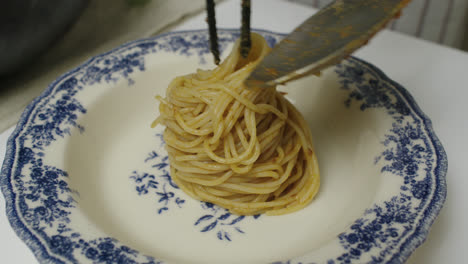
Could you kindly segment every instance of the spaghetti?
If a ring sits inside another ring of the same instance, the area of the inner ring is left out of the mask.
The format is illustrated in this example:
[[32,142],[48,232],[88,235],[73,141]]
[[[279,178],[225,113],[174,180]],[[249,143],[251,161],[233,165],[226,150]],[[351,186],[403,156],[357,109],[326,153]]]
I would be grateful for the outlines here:
[[317,160],[313,148],[311,134],[308,126],[298,110],[274,87],[245,87],[243,83],[255,66],[270,50],[265,40],[260,35],[252,33],[252,48],[246,59],[239,54],[239,41],[237,41],[232,52],[219,67],[209,71],[199,70],[194,74],[178,77],[171,82],[166,93],[166,98],[157,97],[160,101],[160,115],[153,123],[153,127],[159,124],[165,125],[164,138],[169,156],[171,177],[181,189],[195,199],[213,203],[228,209],[235,214],[248,215],[263,213],[271,215],[285,214],[304,208],[314,197],[319,190],[320,180]]

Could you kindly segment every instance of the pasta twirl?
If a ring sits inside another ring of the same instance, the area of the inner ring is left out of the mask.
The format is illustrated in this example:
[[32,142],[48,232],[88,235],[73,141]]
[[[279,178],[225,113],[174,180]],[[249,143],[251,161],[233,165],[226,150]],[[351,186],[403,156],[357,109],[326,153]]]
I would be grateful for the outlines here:
[[272,215],[289,213],[305,207],[314,197],[319,190],[320,180],[317,159],[313,149],[311,134],[306,122],[296,108],[274,87],[245,87],[243,82],[256,65],[270,50],[262,36],[252,33],[252,48],[247,58],[242,58],[239,53],[239,40],[235,45],[232,52],[219,67],[209,71],[198,70],[196,73],[175,78],[168,87],[165,98],[157,97],[160,101],[160,116],[154,121],[153,126],[160,124],[165,125],[164,139],[169,156],[172,178],[182,190],[194,198],[216,204],[228,209],[235,214],[248,215],[263,213]]

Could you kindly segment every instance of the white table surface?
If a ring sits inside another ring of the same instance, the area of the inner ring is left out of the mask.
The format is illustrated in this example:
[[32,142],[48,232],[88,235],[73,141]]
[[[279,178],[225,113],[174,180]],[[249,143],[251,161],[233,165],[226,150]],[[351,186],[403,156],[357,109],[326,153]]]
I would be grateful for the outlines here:
[[[375,65],[385,72],[389,77],[402,85],[412,94],[423,111],[431,118],[436,133],[440,139],[448,155],[449,165],[447,176],[448,195],[445,204],[426,241],[411,257],[407,263],[465,263],[466,246],[468,242],[468,212],[466,208],[468,196],[463,193],[468,186],[468,178],[465,174],[468,170],[468,155],[467,148],[468,122],[465,115],[467,113],[465,100],[468,96],[468,53],[441,46],[389,31],[382,31],[366,46],[354,55]],[[316,11],[310,8],[291,3],[284,0],[254,0],[252,7],[252,27],[287,33]],[[5,200],[0,194],[0,263],[38,263],[32,253],[16,235],[10,226],[5,214]],[[218,27],[235,28],[240,27],[240,0],[231,0],[217,5]],[[206,27],[205,15],[199,15],[174,28],[174,30],[200,29]],[[0,134],[0,164],[3,161],[7,137],[11,134],[12,128]]]

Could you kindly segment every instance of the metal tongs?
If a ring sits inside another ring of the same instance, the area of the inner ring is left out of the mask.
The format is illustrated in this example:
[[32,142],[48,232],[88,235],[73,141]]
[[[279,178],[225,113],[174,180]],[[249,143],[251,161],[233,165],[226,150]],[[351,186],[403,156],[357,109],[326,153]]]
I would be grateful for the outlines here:
[[[275,46],[271,52],[265,57],[251,74],[245,82],[249,85],[272,85],[281,84],[313,74],[319,75],[321,70],[338,63],[366,43],[392,19],[399,16],[402,9],[412,0],[336,0],[313,15]],[[241,54],[246,57],[250,48],[250,0],[242,0]],[[211,48],[216,62],[219,62],[219,54],[217,44],[216,28],[214,18],[214,6],[213,1],[207,0],[208,18],[210,33]],[[212,8],[210,17],[210,3]]]

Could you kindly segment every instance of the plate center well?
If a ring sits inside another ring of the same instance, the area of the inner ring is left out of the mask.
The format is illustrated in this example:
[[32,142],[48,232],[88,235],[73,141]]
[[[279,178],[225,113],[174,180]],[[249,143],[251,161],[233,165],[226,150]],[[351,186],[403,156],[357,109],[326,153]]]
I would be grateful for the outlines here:
[[347,227],[371,205],[381,179],[379,168],[374,165],[374,158],[382,151],[376,128],[380,121],[378,114],[371,111],[364,112],[343,106],[347,93],[339,89],[336,77],[332,71],[328,71],[320,78],[308,78],[284,88],[289,98],[303,114],[311,127],[321,172],[322,185],[318,195],[307,208],[292,214],[281,216],[246,217],[236,221],[239,216],[229,215],[221,208],[211,206],[192,199],[171,184],[170,178],[165,176],[168,169],[165,150],[158,135],[163,128],[151,129],[150,124],[157,115],[157,104],[153,95],[163,94],[170,80],[178,75],[191,72],[198,67],[197,60],[174,56],[153,65],[149,64],[146,72],[134,76],[135,83],[130,87],[126,82],[120,82],[98,99],[88,106],[88,113],[80,119],[86,130],[83,134],[74,133],[68,143],[66,155],[66,169],[70,176],[70,186],[80,194],[76,198],[80,208],[96,226],[109,236],[145,254],[174,263],[254,263],[284,260],[316,250],[334,238]]

